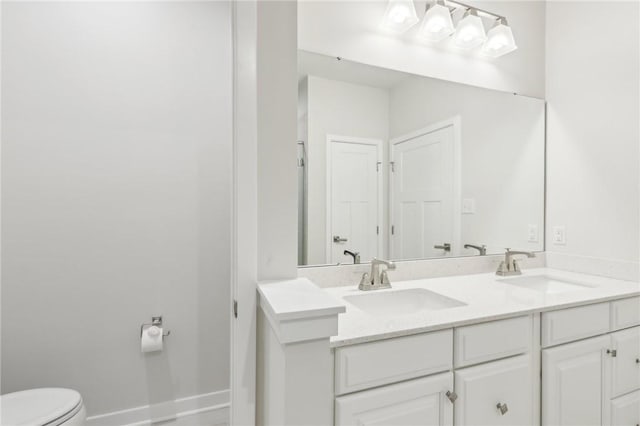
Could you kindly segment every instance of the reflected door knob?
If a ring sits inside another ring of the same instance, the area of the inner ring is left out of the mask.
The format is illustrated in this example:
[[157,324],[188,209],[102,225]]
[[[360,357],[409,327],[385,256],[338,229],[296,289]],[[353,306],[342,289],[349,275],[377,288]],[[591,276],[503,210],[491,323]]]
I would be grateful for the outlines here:
[[335,236],[333,236],[333,241],[334,243],[338,243],[347,242],[348,240],[347,238],[343,238],[337,235]]

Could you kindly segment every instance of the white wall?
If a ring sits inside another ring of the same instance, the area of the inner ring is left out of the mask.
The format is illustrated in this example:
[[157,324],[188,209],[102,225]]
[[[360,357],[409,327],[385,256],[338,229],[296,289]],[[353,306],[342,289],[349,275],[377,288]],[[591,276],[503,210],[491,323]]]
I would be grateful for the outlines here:
[[[42,386],[73,387],[82,393],[90,415],[229,388],[230,181],[232,56],[230,3],[222,2],[13,2],[2,5],[2,230],[2,392]],[[142,355],[139,348],[140,325],[154,315],[163,315],[172,333],[162,354]]]
[[[388,90],[317,77],[310,75],[308,79],[308,126],[307,199],[308,204],[307,215],[307,263],[311,265],[328,263],[326,256],[326,175],[327,135],[332,134],[340,136],[379,139],[386,143],[388,136],[389,110],[389,95]],[[380,229],[387,229],[383,218]],[[345,256],[345,263],[350,261]],[[388,181],[384,175],[384,182]]]
[[277,1],[257,1],[257,97],[258,119],[257,127],[258,151],[258,280],[293,278],[297,276],[297,202],[296,153],[295,144],[297,133],[297,59],[296,55],[297,43],[296,25],[297,3],[289,0]]
[[[544,50],[545,2],[541,0],[523,1],[468,1],[468,3],[506,16],[513,30],[519,49],[509,55],[493,60],[466,55],[452,50],[429,46],[415,41],[416,26],[401,37],[382,33],[378,27],[387,5],[387,0],[338,2],[324,1],[302,1],[298,9],[298,48],[305,50],[406,72],[543,98],[545,85]],[[419,18],[424,15],[425,1],[415,1]]]
[[[636,262],[640,255],[639,243],[640,227],[639,193],[640,59],[640,4],[636,2],[555,2],[547,2],[547,86],[548,116],[547,213],[548,217],[547,248],[551,252]],[[554,245],[551,240],[554,225],[566,225],[566,246]]]
[[[463,214],[460,218],[462,244],[487,245],[488,253],[502,253],[506,247],[536,251],[543,251],[544,214],[544,100],[526,97],[427,78],[412,76],[393,88],[390,95],[390,139],[402,136],[438,122],[459,116],[461,121],[461,197],[475,199],[476,214]],[[539,241],[535,243],[528,241],[528,224],[538,225]],[[473,255],[478,251],[462,249],[462,254]]]

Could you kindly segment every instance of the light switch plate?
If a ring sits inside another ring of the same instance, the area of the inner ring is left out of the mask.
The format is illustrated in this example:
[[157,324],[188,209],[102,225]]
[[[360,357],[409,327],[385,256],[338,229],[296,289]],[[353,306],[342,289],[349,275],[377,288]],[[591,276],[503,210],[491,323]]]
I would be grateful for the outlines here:
[[535,243],[539,242],[539,239],[538,226],[534,224],[529,224],[528,227],[528,242]]
[[461,211],[462,209],[462,214],[475,214],[475,209],[476,211],[475,204],[475,199],[473,198],[464,198],[462,201],[462,206]]
[[553,230],[552,240],[555,245],[565,245],[566,243],[566,235],[565,226],[555,226],[554,225]]

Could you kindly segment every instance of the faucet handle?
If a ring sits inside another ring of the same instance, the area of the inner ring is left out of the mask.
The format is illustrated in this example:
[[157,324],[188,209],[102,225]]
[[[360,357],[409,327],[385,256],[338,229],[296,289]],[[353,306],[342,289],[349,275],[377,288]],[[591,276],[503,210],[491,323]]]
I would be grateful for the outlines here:
[[358,288],[361,290],[366,290],[368,289],[367,286],[371,286],[372,284],[369,275],[370,274],[366,272],[362,275]]

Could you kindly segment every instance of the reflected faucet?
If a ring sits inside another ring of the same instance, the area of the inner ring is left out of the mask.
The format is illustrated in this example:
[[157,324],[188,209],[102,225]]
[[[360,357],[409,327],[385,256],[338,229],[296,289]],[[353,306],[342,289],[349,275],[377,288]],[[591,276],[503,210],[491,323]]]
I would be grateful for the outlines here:
[[352,256],[353,258],[353,263],[355,264],[359,264],[361,263],[360,254],[359,252],[353,252],[348,250],[344,250],[343,254],[346,255]]
[[[391,285],[387,274],[387,270],[395,270],[397,265],[393,262],[374,258],[371,261],[371,270],[370,274],[364,273],[362,277],[358,288],[365,291],[372,290],[391,288]],[[386,270],[380,270],[382,266],[386,266]]]
[[472,248],[473,249],[478,250],[480,256],[483,256],[487,254],[487,252],[486,245],[481,245],[481,246],[469,244],[465,244],[464,247],[466,249]]
[[496,270],[496,275],[503,276],[521,275],[522,273],[518,264],[516,260],[511,258],[516,255],[523,255],[529,258],[535,257],[535,253],[531,252],[521,251],[512,251],[507,247],[505,254],[505,259],[500,264],[497,271]]

